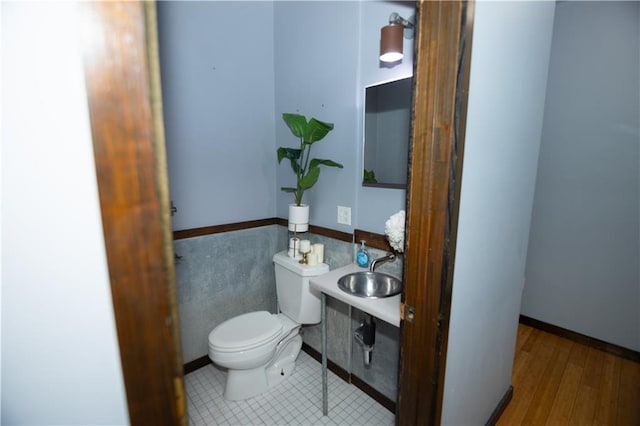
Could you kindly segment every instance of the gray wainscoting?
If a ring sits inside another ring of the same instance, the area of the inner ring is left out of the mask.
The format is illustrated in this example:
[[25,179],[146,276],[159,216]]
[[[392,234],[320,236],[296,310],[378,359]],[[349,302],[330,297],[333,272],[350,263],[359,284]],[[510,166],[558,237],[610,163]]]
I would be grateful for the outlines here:
[[278,225],[272,225],[263,227],[228,232],[178,240],[174,242],[175,250],[181,257],[176,266],[176,278],[183,353],[183,362],[190,362],[208,354],[208,335],[213,328],[227,319],[243,313],[260,310],[276,311],[275,277],[272,258],[278,249]]
[[[286,228],[277,224],[261,227],[183,239],[174,241],[175,251],[182,257],[176,264],[176,275],[183,354],[183,361],[186,363],[208,355],[208,335],[213,328],[227,319],[240,314],[258,310],[277,311],[274,267],[272,258],[275,253],[287,249],[289,235]],[[327,308],[328,334],[328,358],[347,371],[351,372],[391,399],[396,400],[399,347],[399,329],[377,319],[377,333],[372,362],[368,368],[364,366],[361,346],[353,342],[353,333],[362,319],[362,312],[332,298],[328,298]],[[311,233],[306,233],[299,236],[325,245],[325,261],[332,270],[352,263],[358,245]],[[303,341],[316,350],[321,351],[321,325],[303,326]],[[380,270],[398,276],[402,275],[402,258],[393,263],[380,266]],[[369,247],[372,258],[383,256],[385,252]]]

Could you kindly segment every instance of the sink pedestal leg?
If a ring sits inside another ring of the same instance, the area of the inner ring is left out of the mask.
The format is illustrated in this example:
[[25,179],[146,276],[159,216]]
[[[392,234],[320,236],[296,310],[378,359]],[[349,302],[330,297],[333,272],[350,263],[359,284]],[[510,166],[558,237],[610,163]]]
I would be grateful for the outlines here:
[[327,361],[327,332],[326,309],[326,296],[323,292],[321,295],[321,323],[322,335],[321,339],[322,353],[322,386],[323,408],[323,416],[328,416],[328,384]]

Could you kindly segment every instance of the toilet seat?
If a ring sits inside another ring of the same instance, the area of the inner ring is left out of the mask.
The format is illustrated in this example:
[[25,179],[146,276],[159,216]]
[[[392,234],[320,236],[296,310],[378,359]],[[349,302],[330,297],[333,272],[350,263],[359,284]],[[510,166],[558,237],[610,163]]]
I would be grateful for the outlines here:
[[279,338],[283,325],[278,316],[265,311],[257,311],[240,315],[232,318],[222,323],[211,332],[209,338],[210,348],[216,351],[223,352],[237,352],[257,347],[268,343]]

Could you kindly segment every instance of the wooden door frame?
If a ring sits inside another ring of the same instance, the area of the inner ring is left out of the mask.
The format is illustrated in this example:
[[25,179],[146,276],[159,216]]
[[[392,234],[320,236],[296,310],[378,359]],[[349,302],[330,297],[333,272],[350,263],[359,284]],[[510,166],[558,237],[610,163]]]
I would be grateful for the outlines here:
[[401,324],[401,346],[397,422],[403,425],[426,424],[440,424],[441,417],[456,241],[469,79],[474,2],[421,0],[418,5],[414,82],[414,93],[409,175],[407,195],[407,223],[403,303],[414,309],[414,322],[403,320]]
[[132,425],[187,425],[184,393],[169,200],[159,79],[155,7],[153,2],[124,2],[88,2],[79,5],[82,22],[83,59],[108,268],[130,421]]
[[[124,378],[131,424],[186,425],[186,420],[168,192],[161,101],[153,98],[159,86],[155,24],[155,5],[150,2],[93,2],[80,5],[89,24],[83,33],[85,72],[106,249]],[[473,2],[419,0],[415,63],[415,90],[409,185],[407,192],[407,222],[404,303],[415,308],[415,322],[402,321],[397,424],[440,424],[458,211],[472,32]]]

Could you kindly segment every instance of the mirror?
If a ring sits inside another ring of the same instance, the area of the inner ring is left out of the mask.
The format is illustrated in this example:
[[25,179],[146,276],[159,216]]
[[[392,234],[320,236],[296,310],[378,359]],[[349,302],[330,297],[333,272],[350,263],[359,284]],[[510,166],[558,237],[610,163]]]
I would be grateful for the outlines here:
[[413,77],[365,87],[364,138],[364,157],[363,186],[405,189],[407,180],[408,149],[410,133],[411,107]]

